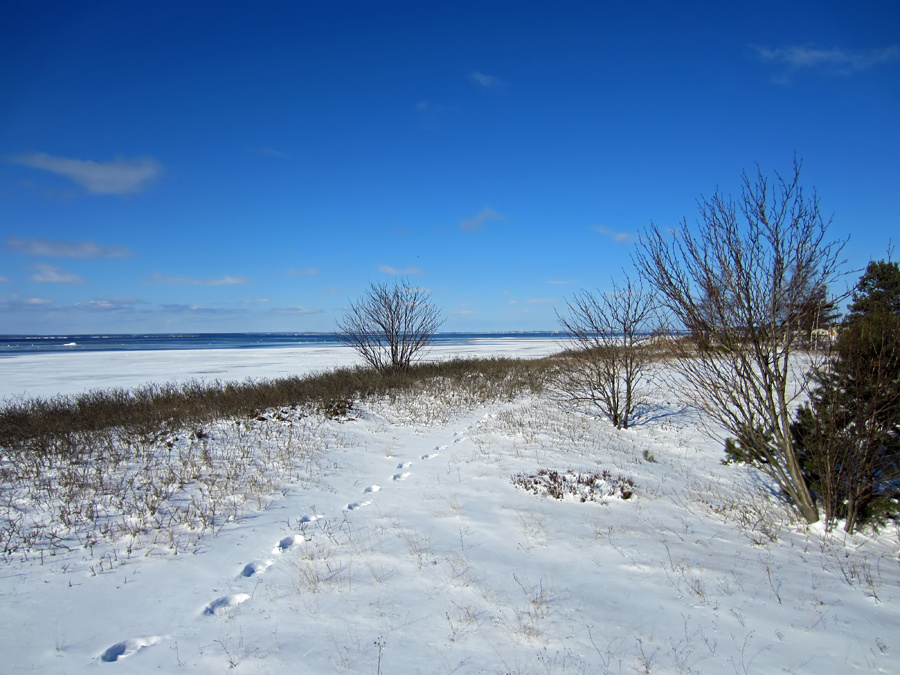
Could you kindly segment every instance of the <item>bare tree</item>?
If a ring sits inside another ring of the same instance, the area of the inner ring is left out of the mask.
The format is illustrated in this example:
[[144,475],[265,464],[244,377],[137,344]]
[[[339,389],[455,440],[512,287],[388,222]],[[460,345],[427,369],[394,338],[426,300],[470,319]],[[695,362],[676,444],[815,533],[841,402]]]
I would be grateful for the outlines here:
[[416,357],[432,340],[442,321],[439,309],[429,303],[430,293],[424,289],[411,286],[407,279],[394,283],[372,283],[362,298],[356,302],[352,302],[348,313],[337,322],[340,340],[355,349],[365,361],[380,371],[400,371],[408,369]]
[[747,462],[772,477],[807,522],[818,521],[818,508],[804,478],[791,435],[792,407],[809,386],[812,356],[797,358],[800,337],[818,305],[810,296],[837,279],[843,242],[826,242],[827,221],[821,216],[817,194],[805,194],[800,184],[800,162],[795,160],[793,175],[787,179],[777,174],[772,182],[758,169],[753,179],[744,173],[741,196],[737,203],[716,193],[712,198],[699,200],[700,222],[696,233],[684,220],[670,238],[655,224],[642,234],[635,261],[642,275],[674,318],[674,328],[703,338],[699,341],[669,339],[678,376],[673,383],[686,398],[736,438],[725,446],[732,460]]
[[643,287],[627,278],[622,287],[614,284],[611,292],[595,294],[581,290],[568,304],[567,316],[557,315],[564,332],[575,348],[567,352],[568,363],[556,376],[556,387],[563,396],[574,403],[596,408],[618,428],[627,428],[636,421],[646,403],[647,386],[650,380],[651,353],[647,335],[648,325],[655,308],[654,298],[643,292]]

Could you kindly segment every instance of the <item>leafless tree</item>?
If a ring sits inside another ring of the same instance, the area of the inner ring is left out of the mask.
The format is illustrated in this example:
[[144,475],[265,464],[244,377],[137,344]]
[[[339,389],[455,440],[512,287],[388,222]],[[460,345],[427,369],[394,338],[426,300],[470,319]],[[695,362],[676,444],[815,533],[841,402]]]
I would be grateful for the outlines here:
[[361,299],[351,303],[348,313],[337,322],[339,339],[353,348],[368,364],[381,371],[400,371],[408,369],[420,352],[429,345],[442,322],[440,310],[429,302],[430,292],[422,288],[411,286],[407,279],[394,283],[372,283]]
[[753,178],[744,173],[741,196],[737,203],[717,193],[710,199],[699,200],[700,219],[696,231],[683,221],[671,237],[654,224],[643,233],[634,258],[643,277],[673,318],[674,328],[699,339],[669,339],[677,376],[673,381],[687,400],[735,437],[726,447],[732,459],[749,463],[773,478],[807,522],[818,521],[818,509],[801,470],[790,429],[793,406],[809,386],[812,354],[798,358],[799,339],[811,318],[805,315],[819,306],[809,296],[831,285],[839,273],[842,242],[826,242],[827,221],[821,215],[817,194],[806,194],[800,184],[800,162],[795,160],[792,177],[777,175],[771,181],[758,169]]
[[611,293],[579,292],[568,304],[568,313],[564,316],[557,314],[562,329],[575,348],[567,352],[567,362],[556,377],[556,388],[567,400],[599,410],[616,428],[627,428],[636,421],[646,403],[647,386],[651,377],[651,354],[647,331],[655,306],[653,297],[643,292],[642,286],[627,278],[622,286],[614,284]]

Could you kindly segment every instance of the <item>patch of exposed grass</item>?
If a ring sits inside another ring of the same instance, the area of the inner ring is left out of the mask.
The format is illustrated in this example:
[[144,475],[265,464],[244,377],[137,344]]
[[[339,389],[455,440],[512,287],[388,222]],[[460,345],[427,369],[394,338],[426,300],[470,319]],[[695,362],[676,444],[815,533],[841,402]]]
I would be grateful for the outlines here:
[[[382,373],[366,368],[342,369],[310,376],[274,380],[150,385],[133,390],[94,391],[84,395],[20,401],[0,409],[0,559],[11,560],[13,556],[55,555],[59,550],[92,549],[99,542],[120,542],[125,558],[138,549],[162,547],[175,553],[197,543],[204,532],[214,532],[252,506],[261,509],[288,483],[312,479],[316,473],[318,450],[334,442],[322,420],[350,420],[358,403],[377,400],[401,402],[408,397],[419,397],[453,409],[540,391],[549,362],[508,359],[477,359],[422,364],[403,372]],[[116,560],[96,560],[92,572],[108,571]]]
[[259,416],[263,410],[284,407],[311,406],[329,416],[347,414],[354,402],[374,396],[385,396],[415,389],[423,383],[441,378],[449,386],[466,390],[478,399],[512,398],[521,393],[539,391],[553,362],[549,359],[528,360],[504,358],[487,359],[460,359],[418,364],[403,372],[384,373],[365,367],[344,368],[307,376],[238,382],[199,382],[151,384],[134,389],[96,390],[81,395],[29,399],[9,404],[0,409],[0,445],[10,451],[26,446],[31,451],[68,454],[69,440],[115,428],[147,438],[224,419]]

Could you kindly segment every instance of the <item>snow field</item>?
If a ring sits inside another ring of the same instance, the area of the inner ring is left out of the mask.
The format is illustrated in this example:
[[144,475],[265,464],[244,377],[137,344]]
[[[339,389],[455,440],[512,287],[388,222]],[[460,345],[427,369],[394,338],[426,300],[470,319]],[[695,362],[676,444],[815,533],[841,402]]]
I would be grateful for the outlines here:
[[[242,499],[226,520],[183,522],[173,532],[193,544],[166,546],[165,528],[107,537],[87,547],[74,533],[58,532],[68,546],[54,555],[19,552],[0,565],[0,596],[11,611],[0,617],[0,651],[15,670],[219,673],[232,668],[237,672],[486,673],[797,673],[896,672],[900,633],[898,532],[849,537],[800,524],[773,496],[759,475],[745,468],[721,466],[722,446],[700,434],[691,416],[676,410],[627,432],[565,410],[543,396],[479,405],[439,388],[412,396],[363,403],[347,420],[305,419],[315,434],[296,435],[297,418],[270,416],[240,449],[272,454],[244,466],[255,473],[282,461],[289,471],[269,474],[268,493]],[[634,479],[634,496],[597,502],[541,497],[513,486],[512,476],[539,470],[608,471]],[[225,447],[248,428],[225,424],[208,431],[207,448]],[[287,462],[293,442],[303,463]],[[202,446],[202,439],[180,439],[184,447]],[[209,493],[198,481],[186,494]]]

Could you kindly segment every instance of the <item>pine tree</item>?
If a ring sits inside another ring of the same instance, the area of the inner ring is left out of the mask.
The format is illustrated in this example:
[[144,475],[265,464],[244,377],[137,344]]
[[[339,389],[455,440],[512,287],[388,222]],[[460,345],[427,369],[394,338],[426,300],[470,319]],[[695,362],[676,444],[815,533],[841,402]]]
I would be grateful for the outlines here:
[[871,262],[858,283],[835,346],[835,357],[817,377],[817,386],[811,394],[810,403],[800,408],[793,430],[807,479],[822,500],[828,526],[843,518],[846,531],[851,532],[863,525],[898,513],[900,465],[900,313],[900,266],[893,261]]

